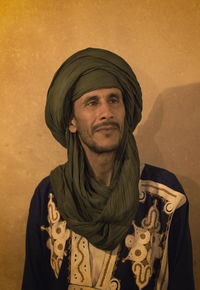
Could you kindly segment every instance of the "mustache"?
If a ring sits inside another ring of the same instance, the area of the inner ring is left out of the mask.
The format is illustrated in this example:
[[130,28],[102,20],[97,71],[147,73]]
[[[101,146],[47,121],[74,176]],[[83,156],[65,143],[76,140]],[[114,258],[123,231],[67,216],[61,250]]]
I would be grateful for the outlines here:
[[98,129],[105,126],[110,126],[115,127],[119,129],[120,129],[120,127],[118,123],[113,121],[106,121],[100,124],[95,125],[92,129],[92,134]]

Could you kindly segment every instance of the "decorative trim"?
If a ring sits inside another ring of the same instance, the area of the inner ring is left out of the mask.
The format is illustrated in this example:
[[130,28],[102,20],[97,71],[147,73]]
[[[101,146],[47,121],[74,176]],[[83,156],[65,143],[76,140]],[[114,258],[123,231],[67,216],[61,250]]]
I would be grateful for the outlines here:
[[180,208],[186,201],[186,197],[185,195],[170,188],[162,184],[154,182],[150,180],[140,180],[139,182],[139,186],[140,192],[144,195],[145,192],[153,196],[157,196],[163,200],[165,204],[164,209],[163,209],[165,213],[169,215],[173,213],[176,209]]
[[85,238],[73,232],[72,233],[72,240],[71,261],[71,271],[70,269],[71,275],[70,282],[71,284],[75,284],[81,286],[87,286],[92,287],[92,282],[90,272],[90,264],[89,257],[88,242]]
[[118,250],[118,247],[111,252],[106,252],[104,260],[100,274],[98,279],[96,285],[93,286],[91,275],[90,260],[89,247],[87,239],[73,232],[72,233],[72,239],[71,262],[71,268],[70,273],[71,271],[70,285],[68,289],[74,290],[89,289],[105,289],[120,290],[120,283],[117,279],[112,277],[112,273],[114,268]]
[[106,252],[103,264],[102,270],[100,274],[99,278],[95,287],[98,289],[114,289],[112,290],[120,289],[120,284],[119,280],[111,276],[114,268],[117,256],[118,250],[119,250],[119,246],[117,246],[113,251],[109,252],[108,251]]
[[[174,213],[176,209],[180,208],[186,201],[186,197],[185,195],[170,188],[162,184],[149,180],[140,180],[139,183],[140,199],[139,197],[140,203],[144,203],[146,201],[147,195],[150,195],[154,201],[153,206],[149,210],[148,214],[141,222],[142,228],[139,228],[139,232],[140,231],[145,229],[148,230],[151,236],[150,240],[150,244],[143,244],[146,246],[147,252],[146,260],[139,261],[139,257],[135,258],[132,253],[137,248],[144,254],[141,250],[141,246],[137,240],[137,234],[138,228],[134,223],[135,232],[132,236],[133,241],[131,245],[126,239],[127,246],[130,250],[128,255],[126,259],[132,260],[132,270],[135,275],[136,279],[136,283],[140,289],[144,288],[148,283],[153,271],[153,267],[155,259],[160,259],[161,265],[158,278],[157,277],[156,288],[158,290],[166,290],[168,286],[168,240],[170,227],[172,218]],[[168,216],[168,220],[166,223],[166,227],[165,231],[160,235],[160,229],[159,212],[157,208],[157,199],[161,199],[163,203],[163,213]],[[147,267],[148,263],[151,267],[151,271]],[[137,254],[140,252],[138,250]]]
[[124,262],[129,259],[132,263],[132,270],[135,277],[137,286],[140,290],[144,288],[148,284],[151,277],[153,273],[153,269],[154,263],[156,259],[161,259],[163,252],[161,244],[162,239],[164,235],[159,233],[161,225],[159,219],[159,212],[157,208],[157,201],[155,198],[153,205],[151,206],[147,215],[141,222],[142,227],[137,226],[133,220],[132,224],[134,228],[134,233],[126,236],[125,243],[126,247],[130,250],[126,258],[121,261]]
[[47,231],[49,235],[49,239],[47,241],[47,246],[50,250],[51,251],[50,262],[52,268],[54,272],[56,278],[58,278],[62,263],[63,259],[63,257],[67,255],[65,248],[66,241],[69,239],[70,235],[70,230],[66,228],[66,221],[61,221],[60,216],[60,214],[56,207],[55,202],[54,204],[53,197],[54,197],[52,193],[49,194],[48,211],[48,219],[49,225],[48,227],[42,226],[40,227],[42,231]]

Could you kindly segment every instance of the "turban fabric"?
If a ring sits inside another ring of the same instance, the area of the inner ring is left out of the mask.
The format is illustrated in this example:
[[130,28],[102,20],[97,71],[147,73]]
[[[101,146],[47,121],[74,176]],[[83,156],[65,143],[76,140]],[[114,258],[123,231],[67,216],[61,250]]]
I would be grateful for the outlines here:
[[[131,223],[137,211],[138,205],[139,158],[136,144],[132,132],[140,121],[142,108],[142,97],[140,86],[133,71],[126,61],[119,56],[109,51],[95,48],[88,48],[76,53],[66,60],[58,70],[55,75],[48,91],[45,113],[46,122],[53,135],[58,142],[68,149],[68,162],[55,168],[50,174],[50,178],[57,202],[58,209],[61,213],[61,217],[67,222],[67,226],[75,232],[85,237],[95,246],[104,250],[112,250],[120,243],[125,236]],[[68,128],[71,117],[72,119],[73,103],[85,93],[102,88],[118,88],[121,90],[126,113],[122,140],[117,150],[110,185],[106,186],[99,183],[89,175],[86,164],[86,160],[84,151],[79,141],[78,133],[71,133]]]
[[[48,91],[46,109],[46,122],[54,137],[65,147],[67,147],[65,134],[66,132],[66,126],[67,116],[70,117],[71,103],[76,100],[85,93],[100,88],[110,88],[109,80],[107,80],[107,75],[111,75],[123,90],[124,101],[127,115],[126,115],[129,127],[133,131],[141,118],[142,102],[140,86],[130,66],[119,56],[109,51],[101,49],[89,48],[84,50],[83,50],[76,53],[66,60],[56,73]],[[81,81],[82,85],[79,85],[79,91],[76,91],[73,97],[73,92],[74,88],[81,78],[86,78],[86,76],[92,73],[94,78],[88,78],[89,82]],[[98,71],[101,71],[101,77],[105,71],[105,77],[101,78]]]

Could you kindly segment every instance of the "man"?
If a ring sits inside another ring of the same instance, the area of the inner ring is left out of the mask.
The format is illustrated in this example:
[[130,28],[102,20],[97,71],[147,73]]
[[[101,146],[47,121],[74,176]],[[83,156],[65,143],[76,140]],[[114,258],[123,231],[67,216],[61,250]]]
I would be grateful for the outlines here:
[[78,52],[65,61],[55,75],[48,91],[46,110],[46,122],[53,135],[68,151],[68,162],[51,171],[50,176],[44,179],[37,188],[31,202],[27,230],[26,258],[22,290],[39,289],[77,289],[194,289],[193,280],[191,242],[188,221],[188,201],[179,182],[173,174],[165,170],[148,165],[140,166],[136,143],[132,133],[141,118],[142,105],[141,90],[135,75],[129,65],[119,56],[106,50],[89,48]]

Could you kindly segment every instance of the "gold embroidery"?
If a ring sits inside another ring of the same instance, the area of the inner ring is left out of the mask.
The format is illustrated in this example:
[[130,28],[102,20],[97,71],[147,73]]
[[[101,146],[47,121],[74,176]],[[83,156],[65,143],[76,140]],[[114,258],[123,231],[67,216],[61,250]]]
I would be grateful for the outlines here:
[[156,206],[157,206],[157,200],[154,200],[154,204],[153,205],[150,209],[148,213],[147,217],[142,220],[142,224],[143,228],[150,229],[155,229],[157,233],[160,229],[159,214],[159,212]]
[[77,248],[79,252],[81,255],[81,259],[77,266],[79,274],[80,274],[82,278],[81,281],[82,283],[84,281],[84,277],[80,269],[81,264],[82,264],[84,259],[84,255],[80,248],[80,243],[83,238],[81,237],[78,242],[77,244]]
[[132,270],[136,278],[136,283],[139,288],[140,289],[144,288],[148,283],[152,275],[153,271],[153,267],[155,259],[161,258],[162,254],[162,250],[161,246],[160,246],[163,234],[159,234],[160,227],[159,216],[159,212],[157,208],[157,200],[155,200],[148,213],[146,217],[142,221],[142,227],[137,227],[133,220],[134,233],[126,236],[125,243],[126,247],[130,250],[127,256],[122,262],[129,260],[132,262]]
[[146,198],[146,192],[142,190],[140,190],[139,193],[139,201],[143,203],[145,202]]
[[[140,180],[139,185],[140,194],[141,198],[140,197],[140,202],[144,202],[146,198],[147,193],[154,197],[156,197],[161,198],[165,205],[163,209],[163,210],[167,215],[171,215],[176,209],[180,207],[186,202],[186,198],[185,195],[170,188],[162,184],[158,183],[148,180]],[[144,198],[142,200],[142,197],[146,197]]]
[[105,266],[103,275],[102,279],[100,283],[100,287],[102,287],[102,286],[104,282],[104,281],[107,271],[111,258],[112,252],[109,254],[109,257]]
[[49,235],[49,239],[47,241],[47,247],[49,248],[51,252],[50,263],[56,277],[57,279],[59,274],[63,259],[63,256],[66,256],[65,245],[67,240],[70,236],[70,230],[66,228],[66,221],[60,221],[60,214],[58,210],[57,210],[54,202],[53,201],[53,194],[51,193],[49,194],[48,211],[48,217],[49,227],[47,227],[41,226],[41,230],[43,230],[47,231]]
[[119,251],[119,247],[118,245],[115,249],[110,252],[107,251],[105,255],[105,256],[102,269],[98,280],[96,285],[95,286],[96,289],[104,289],[113,290],[120,289],[120,281],[114,277],[112,275],[114,269],[118,251]]
[[171,195],[171,196],[176,198],[176,195],[163,188],[159,188],[155,186],[147,184],[142,184],[143,187],[153,188],[154,189],[165,192],[166,193],[169,195]]
[[89,253],[88,248],[88,243],[86,239],[87,238],[82,237],[76,233],[72,232],[71,261],[70,274],[71,272],[70,280],[70,284],[73,285],[85,286],[92,287],[92,283],[90,273]]
[[114,278],[110,280],[109,285],[109,290],[120,290],[120,281],[116,278]]
[[136,284],[138,285],[142,285],[142,287],[140,288],[139,286],[139,289],[142,289],[142,288],[146,286],[152,274],[152,268],[148,265],[145,266],[141,263],[134,263],[132,267],[133,273],[135,274],[136,278]]
[[118,250],[118,247],[111,252],[106,252],[104,260],[101,271],[97,280],[96,285],[92,285],[91,271],[90,266],[90,261],[88,245],[88,241],[83,237],[73,232],[72,233],[72,240],[71,263],[71,273],[69,289],[79,290],[81,289],[97,289],[120,290],[120,282],[116,278],[112,277],[112,274],[115,263]]
[[[151,196],[154,200],[156,198],[162,200],[163,204],[164,204],[163,209],[163,213],[168,215],[168,220],[166,223],[166,227],[165,231],[162,236],[157,232],[154,233],[154,238],[153,248],[149,252],[147,256],[148,261],[154,261],[156,257],[162,257],[161,264],[158,277],[156,283],[156,289],[167,289],[168,285],[168,248],[167,246],[171,221],[174,213],[176,209],[180,208],[186,201],[185,195],[179,192],[172,189],[165,185],[149,180],[140,180],[139,185],[140,192],[142,192],[141,196],[145,196],[145,199],[147,194]],[[147,220],[141,225],[146,227],[148,224]],[[162,250],[160,246],[162,240]],[[153,218],[154,213],[151,218]],[[139,201],[142,202],[142,200]]]

